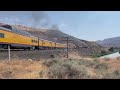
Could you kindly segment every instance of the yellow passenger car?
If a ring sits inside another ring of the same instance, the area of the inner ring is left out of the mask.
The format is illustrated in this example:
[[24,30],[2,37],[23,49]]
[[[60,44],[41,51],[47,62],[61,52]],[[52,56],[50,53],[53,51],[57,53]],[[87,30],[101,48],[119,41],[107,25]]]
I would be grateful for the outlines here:
[[34,37],[30,34],[28,32],[22,31],[8,25],[2,25],[4,26],[0,27],[0,47],[7,48],[7,45],[11,45],[9,46],[16,48],[17,47],[18,48],[22,47],[27,48],[38,46],[38,39],[35,37]]
[[43,39],[41,39],[37,37],[32,36],[30,33],[20,30],[17,29],[9,25],[4,25],[0,27],[0,48],[7,48],[8,46],[8,45],[12,48],[17,48],[32,49],[38,49],[42,47],[43,48],[65,48],[65,45],[64,44],[58,43],[51,41]]
[[56,46],[56,42],[52,42],[52,48],[55,48]]

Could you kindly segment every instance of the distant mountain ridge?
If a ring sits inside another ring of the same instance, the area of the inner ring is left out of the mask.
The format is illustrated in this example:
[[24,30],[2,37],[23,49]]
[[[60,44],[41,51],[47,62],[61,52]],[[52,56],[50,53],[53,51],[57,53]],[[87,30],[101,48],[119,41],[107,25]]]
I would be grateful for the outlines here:
[[112,37],[114,38],[108,38],[103,40],[99,40],[95,42],[102,46],[105,47],[120,47],[120,37]]

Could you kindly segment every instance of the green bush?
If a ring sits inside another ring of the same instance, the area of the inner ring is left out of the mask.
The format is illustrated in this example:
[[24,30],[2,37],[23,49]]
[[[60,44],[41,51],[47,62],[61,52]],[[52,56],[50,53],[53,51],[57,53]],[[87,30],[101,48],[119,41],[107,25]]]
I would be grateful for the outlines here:
[[106,55],[107,55],[107,52],[103,50],[101,52],[101,56]]
[[113,46],[112,48],[111,46],[109,49],[110,52],[113,52],[114,50]]
[[109,54],[105,51],[103,50],[99,53],[95,53],[91,55],[93,59],[94,58],[95,58],[103,56]]

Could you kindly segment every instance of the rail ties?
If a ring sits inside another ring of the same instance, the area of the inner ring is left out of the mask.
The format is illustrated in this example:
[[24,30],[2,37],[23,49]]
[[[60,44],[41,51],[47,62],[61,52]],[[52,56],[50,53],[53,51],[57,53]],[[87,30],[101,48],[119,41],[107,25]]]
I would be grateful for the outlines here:
[[[10,49],[10,51],[62,51],[60,50],[65,51],[62,49],[48,49],[50,50],[46,49],[36,50],[30,50],[18,49]],[[0,49],[0,52],[8,52],[8,49]]]

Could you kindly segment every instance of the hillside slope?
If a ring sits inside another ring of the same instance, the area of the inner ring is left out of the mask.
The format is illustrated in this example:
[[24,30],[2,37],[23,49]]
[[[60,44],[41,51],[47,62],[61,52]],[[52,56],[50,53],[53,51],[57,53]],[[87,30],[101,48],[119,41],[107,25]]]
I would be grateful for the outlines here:
[[20,25],[12,25],[15,27],[19,29],[24,30],[29,32],[33,35],[41,38],[54,41],[62,43],[66,43],[66,42],[62,40],[66,39],[61,37],[69,37],[70,40],[74,40],[70,42],[69,43],[69,44],[74,46],[78,49],[75,49],[79,54],[85,56],[83,55],[87,56],[85,55],[90,55],[92,54],[101,52],[102,48],[102,47],[95,42],[91,42],[84,40],[79,39],[72,36],[66,34],[58,30],[53,30],[41,29],[29,27]]

